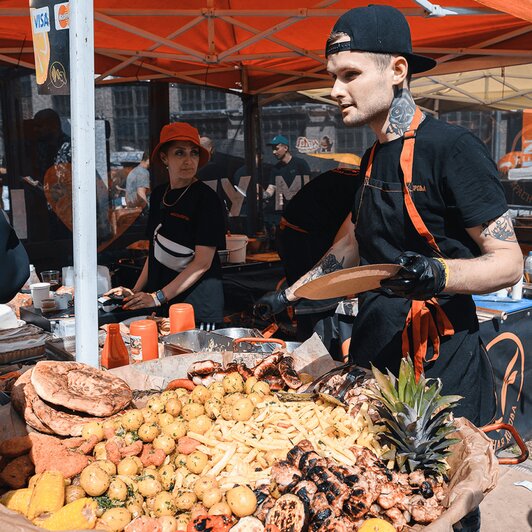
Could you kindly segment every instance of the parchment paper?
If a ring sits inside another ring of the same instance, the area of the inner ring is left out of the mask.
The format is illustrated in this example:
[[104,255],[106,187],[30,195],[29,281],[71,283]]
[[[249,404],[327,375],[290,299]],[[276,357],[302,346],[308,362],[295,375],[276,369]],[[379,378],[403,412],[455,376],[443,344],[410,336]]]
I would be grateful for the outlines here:
[[[452,526],[480,504],[485,495],[495,487],[498,478],[499,470],[491,440],[477,428],[464,418],[458,418],[454,421],[459,430],[453,436],[462,439],[452,447],[452,453],[448,460],[451,467],[449,474],[450,480],[449,493],[443,504],[449,507],[437,520],[425,527],[417,525],[409,530],[429,532],[452,532]],[[170,357],[112,370],[114,374],[126,380],[133,389],[163,389],[171,379],[186,377],[186,370],[192,362],[205,359],[210,359],[221,362],[223,354],[210,352]],[[317,336],[310,339],[294,352],[297,371],[305,371],[316,377],[332,368],[336,365]],[[0,440],[23,434],[25,429],[24,423],[8,404],[0,408]],[[0,518],[1,528],[13,532],[32,532],[40,529],[33,526],[23,517],[0,505]]]

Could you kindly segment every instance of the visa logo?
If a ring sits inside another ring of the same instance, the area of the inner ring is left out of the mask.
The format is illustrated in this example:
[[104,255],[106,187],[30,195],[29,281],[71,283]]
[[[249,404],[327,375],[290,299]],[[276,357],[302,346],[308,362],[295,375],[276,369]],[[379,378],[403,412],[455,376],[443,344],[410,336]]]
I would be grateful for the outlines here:
[[42,33],[50,31],[50,23],[49,8],[47,7],[36,9],[32,9],[31,18],[32,18],[33,30],[34,33]]

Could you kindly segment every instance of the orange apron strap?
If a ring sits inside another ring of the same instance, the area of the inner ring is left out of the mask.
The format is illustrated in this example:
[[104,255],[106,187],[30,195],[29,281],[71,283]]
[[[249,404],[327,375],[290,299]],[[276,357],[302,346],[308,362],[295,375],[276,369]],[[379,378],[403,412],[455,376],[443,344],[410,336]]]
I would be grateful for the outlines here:
[[[433,357],[426,362],[433,362],[439,357],[441,342],[440,337],[454,334],[453,326],[435,297],[428,301],[412,301],[412,305],[407,317],[402,335],[403,356],[411,356],[413,360],[416,378],[417,381],[423,372],[429,339],[433,347]],[[400,163],[403,174],[403,196],[408,215],[415,229],[428,243],[437,254],[441,256],[441,252],[433,236],[423,221],[413,201],[410,191],[412,183],[415,141],[416,133],[423,116],[420,109],[417,107],[409,130],[405,133],[403,147],[400,159]],[[412,345],[410,346],[410,332]]]
[[417,106],[411,125],[411,129],[406,132],[400,159],[400,163],[404,178],[403,181],[403,194],[406,208],[411,221],[417,231],[440,256],[441,254],[440,250],[433,236],[428,229],[422,219],[411,197],[410,188],[412,181],[415,141],[416,131],[422,119],[422,112]]
[[[438,359],[440,351],[441,342],[440,337],[454,334],[454,330],[450,321],[437,301],[434,299],[426,301],[422,301],[414,300],[406,320],[402,335],[402,340],[403,356],[411,356],[414,364],[416,382],[423,372],[424,362],[432,362]],[[430,360],[426,360],[429,339],[433,347],[433,355]],[[411,331],[412,338],[410,342],[409,331]],[[436,316],[433,316],[433,311]]]

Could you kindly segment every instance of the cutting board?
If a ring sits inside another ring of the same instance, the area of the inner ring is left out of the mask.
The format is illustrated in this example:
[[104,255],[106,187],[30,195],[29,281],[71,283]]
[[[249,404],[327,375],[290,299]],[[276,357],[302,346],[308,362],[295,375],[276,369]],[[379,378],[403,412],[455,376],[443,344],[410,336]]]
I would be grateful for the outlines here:
[[307,283],[296,290],[295,296],[313,300],[318,300],[339,297],[344,297],[379,288],[381,280],[391,277],[398,272],[401,266],[393,264],[372,264],[372,265],[360,266],[341,270],[325,275]]

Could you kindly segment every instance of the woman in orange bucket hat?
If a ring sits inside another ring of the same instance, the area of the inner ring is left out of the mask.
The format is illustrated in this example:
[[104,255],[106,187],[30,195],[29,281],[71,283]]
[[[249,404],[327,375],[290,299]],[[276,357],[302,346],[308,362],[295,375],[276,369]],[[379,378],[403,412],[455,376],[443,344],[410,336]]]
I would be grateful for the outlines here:
[[216,249],[225,249],[225,226],[222,203],[217,195],[209,186],[198,180],[196,171],[209,161],[209,152],[201,146],[198,130],[187,123],[177,122],[163,126],[160,135],[160,141],[153,151],[151,157],[151,167],[163,166],[168,174],[168,182],[154,189],[151,195],[148,228],[150,239],[149,253],[141,273],[132,290],[119,287],[110,292],[125,294],[123,309],[130,310],[157,307],[157,314],[168,315],[168,306],[175,303],[185,302],[193,305],[197,325],[202,322],[208,330],[223,321],[223,294],[220,262]]

